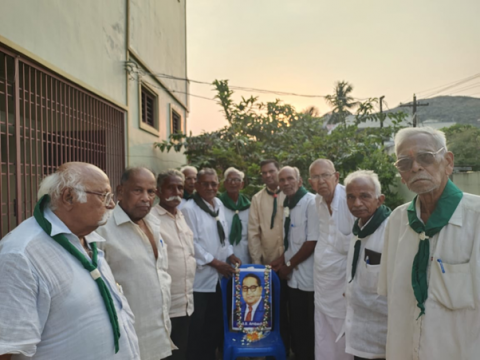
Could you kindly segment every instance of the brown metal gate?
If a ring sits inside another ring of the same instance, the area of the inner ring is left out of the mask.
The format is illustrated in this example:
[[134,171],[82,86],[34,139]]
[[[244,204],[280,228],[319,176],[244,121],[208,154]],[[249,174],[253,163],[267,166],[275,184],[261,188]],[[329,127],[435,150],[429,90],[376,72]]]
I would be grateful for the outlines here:
[[91,163],[103,169],[110,178],[113,190],[118,183],[124,168],[124,124],[125,114],[123,110],[115,106],[21,56],[0,46],[0,156],[1,160],[0,175],[0,202],[1,206],[0,227],[1,238],[25,219],[32,216],[35,203],[38,186],[43,177],[53,172],[64,162],[79,161]]

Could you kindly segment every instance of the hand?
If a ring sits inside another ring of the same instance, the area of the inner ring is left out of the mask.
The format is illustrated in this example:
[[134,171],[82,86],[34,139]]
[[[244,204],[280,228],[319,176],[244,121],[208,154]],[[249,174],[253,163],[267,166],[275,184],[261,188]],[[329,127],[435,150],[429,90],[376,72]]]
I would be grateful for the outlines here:
[[281,255],[281,256],[270,263],[270,265],[275,272],[277,272],[279,271],[281,267],[285,265],[284,256],[285,255]]
[[292,272],[293,268],[285,265],[281,267],[278,273],[279,277],[283,280],[287,280],[290,273]]
[[234,265],[234,266],[238,264],[238,266],[242,265],[242,261],[233,254],[232,255],[228,257],[228,261],[233,265]]
[[227,278],[230,278],[237,271],[231,265],[225,262],[214,259],[211,263],[207,264],[213,267],[223,276]]

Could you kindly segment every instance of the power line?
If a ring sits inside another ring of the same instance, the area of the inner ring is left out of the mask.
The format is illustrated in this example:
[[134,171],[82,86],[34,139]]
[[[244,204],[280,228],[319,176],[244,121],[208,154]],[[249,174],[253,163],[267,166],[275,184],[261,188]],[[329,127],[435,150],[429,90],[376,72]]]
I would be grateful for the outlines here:
[[470,81],[476,78],[480,77],[480,73],[473,75],[465,79],[463,79],[451,85],[446,86],[441,89],[440,90],[429,93],[422,98],[426,99],[424,98],[430,98],[443,92],[447,90],[450,90],[454,88]]

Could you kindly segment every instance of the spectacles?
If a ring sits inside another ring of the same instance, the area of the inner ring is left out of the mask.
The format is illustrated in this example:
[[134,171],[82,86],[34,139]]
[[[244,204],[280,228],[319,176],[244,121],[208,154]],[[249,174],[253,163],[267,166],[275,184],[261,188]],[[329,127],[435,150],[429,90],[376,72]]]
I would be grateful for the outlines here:
[[242,180],[238,178],[228,178],[224,180],[226,181],[224,182],[231,183],[237,183],[237,184],[242,182]]
[[324,180],[324,181],[328,179],[335,174],[333,173],[324,173],[324,174],[312,176],[310,179],[314,181]]
[[398,159],[393,165],[398,169],[399,172],[405,172],[411,170],[413,165],[413,161],[416,161],[419,165],[423,167],[431,165],[436,162],[436,156],[446,148],[442,147],[438,151],[434,152],[419,152],[411,157],[406,157]]
[[218,187],[218,183],[216,182],[200,182],[200,185],[204,188],[206,188],[210,187],[214,188]]
[[76,190],[81,191],[82,191],[88,194],[92,194],[100,196],[103,200],[105,206],[109,204],[113,200],[114,196],[114,193],[109,192],[105,193],[94,192],[92,191],[88,191],[76,188]]
[[249,287],[247,286],[242,286],[242,291],[246,293],[246,292],[251,291],[249,292],[254,292],[261,286],[253,285]]

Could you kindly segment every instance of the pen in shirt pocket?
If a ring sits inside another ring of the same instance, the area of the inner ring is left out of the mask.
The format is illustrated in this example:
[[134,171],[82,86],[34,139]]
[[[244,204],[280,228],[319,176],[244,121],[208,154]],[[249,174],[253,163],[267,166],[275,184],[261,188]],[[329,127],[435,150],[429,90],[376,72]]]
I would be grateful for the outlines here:
[[370,261],[368,255],[365,259],[366,264],[370,264]]
[[445,273],[445,271],[443,263],[441,259],[439,258],[438,257],[437,261],[440,265],[442,273]]

